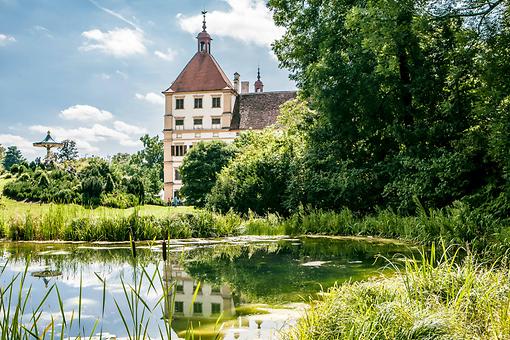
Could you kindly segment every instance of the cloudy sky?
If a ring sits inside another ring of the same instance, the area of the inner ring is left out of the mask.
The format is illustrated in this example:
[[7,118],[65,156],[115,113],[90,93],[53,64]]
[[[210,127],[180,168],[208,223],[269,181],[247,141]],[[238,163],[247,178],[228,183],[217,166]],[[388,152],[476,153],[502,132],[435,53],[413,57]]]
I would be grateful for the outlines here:
[[17,145],[29,159],[44,155],[43,151],[32,148],[32,142],[42,140],[49,129],[57,140],[72,139],[76,141],[82,155],[112,155],[118,152],[133,152],[140,148],[139,137],[145,133],[161,135],[163,108],[162,90],[166,89],[196,51],[195,35],[201,30],[201,9],[208,9],[208,31],[213,37],[212,52],[230,79],[234,72],[239,72],[242,80],[256,81],[257,64],[261,69],[266,91],[295,89],[286,71],[278,69],[278,63],[270,49],[271,42],[282,34],[281,29],[274,26],[263,0],[22,0],[0,0],[0,145]]

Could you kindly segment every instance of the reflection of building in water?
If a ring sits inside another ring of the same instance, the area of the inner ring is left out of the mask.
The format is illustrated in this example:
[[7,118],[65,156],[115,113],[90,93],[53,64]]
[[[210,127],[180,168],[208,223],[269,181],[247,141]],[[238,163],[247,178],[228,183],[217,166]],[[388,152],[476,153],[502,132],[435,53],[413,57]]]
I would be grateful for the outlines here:
[[195,300],[193,297],[199,282],[189,275],[180,267],[167,262],[165,265],[165,283],[169,293],[165,314],[169,316],[169,309],[172,308],[172,313],[174,320],[182,317],[191,318],[216,318],[223,313],[223,318],[235,315],[235,310],[234,301],[231,289],[228,285],[216,286],[207,283],[201,282],[199,290]]

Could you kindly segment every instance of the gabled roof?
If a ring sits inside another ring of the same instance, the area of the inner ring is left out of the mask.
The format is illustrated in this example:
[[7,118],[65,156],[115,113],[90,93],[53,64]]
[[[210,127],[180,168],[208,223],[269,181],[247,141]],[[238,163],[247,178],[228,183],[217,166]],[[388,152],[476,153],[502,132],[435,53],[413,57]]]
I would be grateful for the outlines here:
[[222,90],[226,88],[234,89],[230,81],[212,55],[208,53],[197,52],[192,58],[181,72],[177,78],[165,92],[183,92],[206,91]]
[[230,130],[262,129],[276,123],[280,111],[279,109],[282,104],[296,97],[296,91],[281,91],[277,92],[263,92],[240,94],[236,99]]

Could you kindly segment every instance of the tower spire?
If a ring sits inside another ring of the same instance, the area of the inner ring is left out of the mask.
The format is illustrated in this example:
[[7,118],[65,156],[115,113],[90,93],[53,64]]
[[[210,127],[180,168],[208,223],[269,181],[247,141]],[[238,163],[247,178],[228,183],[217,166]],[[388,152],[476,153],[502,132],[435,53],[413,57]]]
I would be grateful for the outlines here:
[[203,16],[203,22],[202,29],[203,27],[203,32],[206,32],[206,27],[207,29],[206,22],[206,16],[207,12],[208,11],[204,10],[201,12]]
[[255,92],[263,92],[263,82],[259,79],[261,79],[260,72],[260,66],[258,66],[257,73],[257,82],[256,80],[254,85],[255,89]]
[[210,53],[211,51],[211,43],[212,39],[210,35],[207,33],[206,28],[207,28],[206,23],[206,15],[207,11],[203,10],[202,12],[203,18],[202,32],[199,33],[197,37],[198,41],[198,52],[205,53]]

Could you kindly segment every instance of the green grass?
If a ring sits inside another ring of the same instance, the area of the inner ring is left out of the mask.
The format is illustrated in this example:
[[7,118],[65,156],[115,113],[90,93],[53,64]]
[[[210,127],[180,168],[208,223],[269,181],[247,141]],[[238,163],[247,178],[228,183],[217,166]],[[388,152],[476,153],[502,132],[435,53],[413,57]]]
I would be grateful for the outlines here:
[[510,271],[505,267],[495,268],[496,262],[491,265],[478,263],[471,254],[461,261],[456,254],[445,250],[439,259],[435,258],[436,251],[432,248],[431,255],[424,253],[420,259],[409,259],[403,269],[397,269],[397,275],[372,279],[362,282],[348,283],[333,288],[323,294],[323,299],[314,305],[299,322],[297,326],[286,335],[287,339],[433,339],[510,339]]

